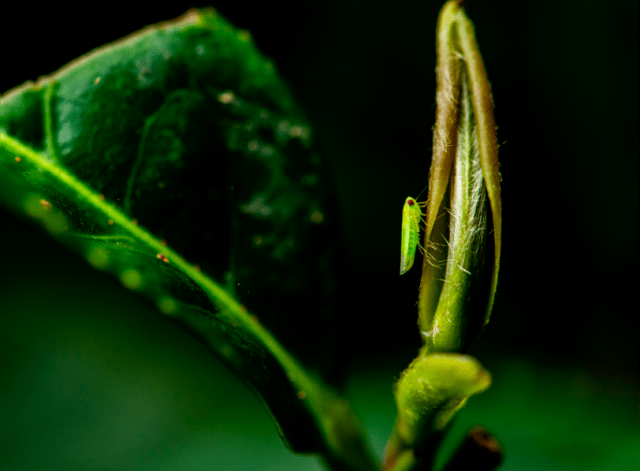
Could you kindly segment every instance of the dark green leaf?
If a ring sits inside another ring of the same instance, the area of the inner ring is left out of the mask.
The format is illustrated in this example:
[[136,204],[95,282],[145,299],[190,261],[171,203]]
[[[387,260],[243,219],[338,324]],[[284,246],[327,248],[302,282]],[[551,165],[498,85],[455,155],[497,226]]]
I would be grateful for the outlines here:
[[0,116],[0,195],[2,204],[32,219],[95,266],[118,277],[126,287],[147,296],[164,313],[180,320],[262,398],[284,437],[295,451],[316,452],[325,450],[334,425],[319,420],[335,398],[312,380],[261,324],[265,325],[306,360],[329,372],[334,345],[328,320],[333,292],[334,251],[327,187],[320,156],[308,127],[271,63],[259,54],[246,31],[235,30],[213,10],[191,11],[175,21],[150,27],[74,61],[56,73],[3,94]]

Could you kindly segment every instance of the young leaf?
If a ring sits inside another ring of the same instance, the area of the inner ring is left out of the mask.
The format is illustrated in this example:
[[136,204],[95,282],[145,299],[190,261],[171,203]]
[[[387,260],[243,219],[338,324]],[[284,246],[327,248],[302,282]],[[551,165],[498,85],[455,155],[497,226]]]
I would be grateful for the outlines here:
[[412,444],[425,440],[426,437],[419,435],[432,430],[439,431],[444,429],[456,411],[463,407],[468,397],[486,390],[491,385],[491,376],[475,358],[467,355],[448,353],[439,353],[416,358],[403,373],[396,385],[395,393],[398,406],[398,430],[404,442]]
[[425,341],[424,351],[466,351],[488,321],[496,291],[501,249],[501,229],[502,225],[499,164],[498,160],[496,131],[490,87],[476,40],[472,23],[465,14],[461,1],[451,0],[442,7],[438,23],[437,108],[429,191],[426,210],[427,220],[424,243],[427,253],[423,260],[423,275],[420,288],[419,307],[419,326]]
[[[57,72],[3,94],[0,115],[0,196],[2,204],[35,222],[89,261],[95,267],[113,274],[127,288],[145,295],[165,314],[179,319],[261,398],[286,442],[297,452],[321,452],[329,459],[345,460],[353,470],[371,461],[349,407],[309,376],[262,324],[284,337],[287,345],[307,353],[307,360],[331,359],[333,340],[321,328],[330,312],[334,251],[331,234],[331,216],[321,158],[308,127],[271,63],[258,53],[247,32],[235,30],[213,10],[193,11],[174,21],[150,27],[78,59]],[[355,445],[347,455],[336,449],[346,433]]]
[[454,352],[466,352],[489,319],[495,294],[500,259],[501,229],[500,179],[493,105],[489,84],[470,21],[466,16],[461,0],[451,0],[444,5],[440,13],[437,30],[437,109],[428,197],[426,207],[426,226],[424,242],[423,272],[420,289],[418,322],[424,343],[418,356],[402,375],[396,386],[395,394],[398,416],[387,450],[384,469],[397,471],[427,469],[431,464],[437,448],[452,417],[471,395],[484,391],[490,385],[490,376],[474,358]]

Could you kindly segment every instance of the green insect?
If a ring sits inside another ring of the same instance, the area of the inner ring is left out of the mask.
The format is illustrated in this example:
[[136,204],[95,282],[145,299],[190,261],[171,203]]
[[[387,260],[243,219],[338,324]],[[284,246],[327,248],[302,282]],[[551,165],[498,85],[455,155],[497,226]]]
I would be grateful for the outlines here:
[[423,215],[422,211],[420,207],[426,205],[426,203],[418,203],[413,197],[407,197],[403,206],[402,223],[401,248],[401,258],[400,275],[404,274],[413,267],[416,249],[419,244],[420,223]]

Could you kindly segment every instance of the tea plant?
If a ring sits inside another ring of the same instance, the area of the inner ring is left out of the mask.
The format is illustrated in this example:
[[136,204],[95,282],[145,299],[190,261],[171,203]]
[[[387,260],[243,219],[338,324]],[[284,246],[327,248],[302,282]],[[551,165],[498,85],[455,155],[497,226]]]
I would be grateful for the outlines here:
[[[162,313],[181,322],[260,398],[284,442],[293,452],[318,454],[333,470],[373,470],[381,467],[369,449],[361,426],[332,380],[332,342],[336,258],[330,193],[322,156],[310,128],[270,61],[259,54],[247,31],[237,30],[212,9],[193,10],[176,20],[151,27],[89,53],[52,74],[4,93],[0,115],[0,195],[2,204],[36,224],[98,268],[117,277],[126,288],[147,297]],[[477,360],[465,353],[489,319],[497,283],[501,238],[501,208],[496,136],[490,88],[471,24],[458,0],[444,5],[438,22],[437,109],[433,152],[426,204],[418,323],[424,346],[394,386],[398,415],[381,469],[398,471],[428,469],[453,416],[471,396],[488,389],[492,378]],[[500,461],[499,447],[488,433],[475,429],[458,453],[451,458],[448,469],[466,468],[464,459],[475,463],[471,469],[493,469]],[[422,219],[422,212],[411,225],[414,252]]]

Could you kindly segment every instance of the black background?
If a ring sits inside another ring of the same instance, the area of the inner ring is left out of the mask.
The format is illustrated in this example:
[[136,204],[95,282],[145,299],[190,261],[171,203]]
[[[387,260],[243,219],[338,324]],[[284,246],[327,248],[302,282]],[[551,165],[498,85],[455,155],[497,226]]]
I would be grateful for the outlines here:
[[[637,385],[638,195],[638,23],[637,1],[468,2],[467,11],[472,20],[493,88],[503,181],[503,251],[498,293],[491,323],[475,352],[562,364],[577,364],[580,371]],[[416,195],[426,186],[435,111],[435,25],[441,2],[398,1],[388,4],[359,1],[296,2],[288,1],[256,3],[219,1],[214,7],[235,25],[249,30],[262,53],[272,58],[315,124],[316,139],[322,139],[337,186],[346,250],[345,268],[348,288],[341,304],[346,316],[340,328],[350,329],[355,369],[362,365],[392,364],[398,371],[410,361],[420,343],[414,320],[418,281],[417,269],[399,278],[398,269],[401,206],[406,196]],[[60,4],[3,6],[1,91],[51,72],[85,52],[155,22],[171,19],[200,4],[177,2],[147,7],[112,3],[72,7]],[[48,240],[2,211],[2,280],[38,291],[37,278],[27,273],[50,271],[56,282],[81,270],[101,284],[110,283]],[[25,268],[21,279],[14,271],[16,266]]]

